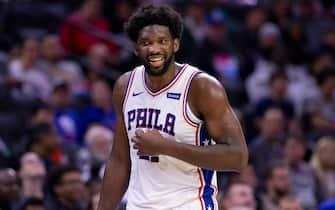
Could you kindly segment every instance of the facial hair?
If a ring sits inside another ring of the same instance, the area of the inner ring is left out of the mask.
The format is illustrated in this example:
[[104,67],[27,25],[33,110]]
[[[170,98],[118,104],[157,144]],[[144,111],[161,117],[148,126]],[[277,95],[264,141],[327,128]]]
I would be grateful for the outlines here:
[[273,189],[275,190],[275,194],[279,197],[282,197],[288,194],[289,192],[289,190],[288,189],[284,189],[276,188],[277,189]]
[[[146,73],[150,76],[158,77],[163,75],[167,72],[170,65],[171,64],[174,57],[174,55],[172,55],[168,57],[163,56],[165,60],[162,67],[163,68],[159,70],[151,69],[151,66],[149,65],[148,58],[142,60],[143,64],[144,64]],[[151,54],[150,56],[152,56]]]

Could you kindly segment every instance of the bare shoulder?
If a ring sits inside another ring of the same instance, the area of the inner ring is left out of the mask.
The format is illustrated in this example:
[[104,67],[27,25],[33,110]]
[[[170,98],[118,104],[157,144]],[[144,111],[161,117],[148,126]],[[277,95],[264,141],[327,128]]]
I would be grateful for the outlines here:
[[123,102],[127,87],[128,83],[131,73],[131,71],[130,71],[121,75],[117,80],[114,86],[113,91],[113,101],[116,108],[118,109],[122,108],[122,102]]
[[191,108],[196,114],[200,116],[204,115],[207,111],[219,108],[226,108],[228,105],[228,101],[226,93],[221,83],[215,78],[211,76],[206,73],[201,73],[196,75],[191,84],[189,98]]

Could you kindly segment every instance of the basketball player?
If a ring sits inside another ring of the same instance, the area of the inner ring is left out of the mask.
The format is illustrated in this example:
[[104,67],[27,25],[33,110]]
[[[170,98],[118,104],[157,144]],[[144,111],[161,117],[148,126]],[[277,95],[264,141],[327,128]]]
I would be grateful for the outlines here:
[[174,55],[179,49],[182,28],[181,17],[169,7],[148,5],[142,7],[131,17],[126,25],[126,30],[129,36],[135,43],[135,53],[142,60],[144,65],[136,68],[120,77],[116,83],[113,95],[113,99],[117,114],[114,146],[106,167],[99,206],[99,210],[114,210],[127,189],[127,210],[142,210],[146,209],[155,210],[218,210],[217,203],[215,199],[217,190],[215,170],[223,170],[238,171],[247,165],[247,149],[245,141],[240,125],[233,112],[223,88],[217,80],[191,65],[175,63]]

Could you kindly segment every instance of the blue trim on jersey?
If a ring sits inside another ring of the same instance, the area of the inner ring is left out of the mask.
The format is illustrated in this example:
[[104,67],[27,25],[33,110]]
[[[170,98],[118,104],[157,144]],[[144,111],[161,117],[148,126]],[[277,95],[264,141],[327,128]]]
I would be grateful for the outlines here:
[[212,179],[214,174],[214,171],[205,169],[202,168],[201,171],[203,175],[205,182],[205,184],[203,192],[202,197],[204,201],[204,206],[206,210],[209,209],[209,205],[210,206],[212,210],[214,210],[214,202],[212,197],[214,193],[214,189],[211,186]]
[[[147,77],[144,77],[144,81],[147,88],[151,93],[155,94],[159,92],[171,84],[171,82],[173,82],[183,70],[187,65],[185,64],[183,64],[181,68],[179,70],[177,74],[166,84],[161,88],[157,90],[152,90],[148,84],[146,78]],[[144,66],[144,70],[145,72],[145,68]]]
[[193,80],[198,74],[203,73],[199,71],[200,72],[195,73],[191,79],[188,86],[186,88],[186,94],[185,92],[186,96],[184,110],[186,116],[190,122],[194,123],[196,126],[198,123],[193,121],[191,117],[188,115],[187,108],[188,100],[190,91],[190,87]]
[[[210,209],[214,210],[215,208],[214,202],[212,196],[213,196],[215,191],[211,186],[212,181],[214,173],[214,172],[215,171],[202,168],[201,167],[201,171],[204,179],[204,188],[203,192],[202,197],[204,201],[204,206],[205,210]],[[205,125],[206,124],[202,124],[200,128],[199,137],[200,142],[200,146],[207,146],[212,144],[212,141],[210,137],[207,129]]]

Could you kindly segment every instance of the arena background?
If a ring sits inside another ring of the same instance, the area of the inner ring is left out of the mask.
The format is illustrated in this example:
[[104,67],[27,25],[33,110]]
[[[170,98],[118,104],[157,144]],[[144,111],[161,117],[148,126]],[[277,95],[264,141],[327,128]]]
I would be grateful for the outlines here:
[[[249,148],[249,166],[239,174],[220,172],[218,177],[220,210],[230,210],[242,206],[249,210],[256,209],[270,210],[284,209],[280,203],[286,202],[306,210],[323,209],[334,209],[335,187],[335,1],[327,0],[156,0],[154,4],[169,4],[183,15],[184,27],[181,49],[177,55],[177,61],[194,65],[214,76],[223,84],[233,107],[241,122]],[[113,142],[115,114],[111,104],[111,94],[115,80],[122,74],[139,64],[132,51],[132,44],[123,31],[123,24],[139,5],[149,1],[132,0],[0,0],[0,210],[28,209],[29,205],[39,206],[43,209],[92,210],[96,208],[104,165]],[[64,180],[64,174],[73,173],[68,180]],[[120,209],[124,208],[126,201],[125,197]]]

